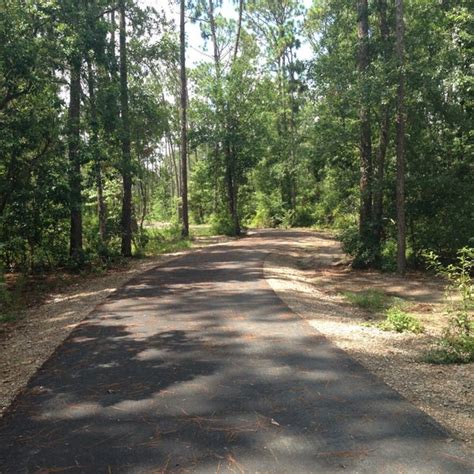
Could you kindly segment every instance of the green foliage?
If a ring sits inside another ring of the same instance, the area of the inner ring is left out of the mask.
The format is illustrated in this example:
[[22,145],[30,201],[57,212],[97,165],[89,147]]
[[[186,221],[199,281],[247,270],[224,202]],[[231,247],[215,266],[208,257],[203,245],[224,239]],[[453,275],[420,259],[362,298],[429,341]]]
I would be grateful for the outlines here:
[[423,253],[429,265],[439,276],[444,277],[448,282],[446,289],[446,299],[448,303],[448,313],[450,321],[438,343],[426,356],[426,360],[435,363],[465,363],[474,361],[474,323],[472,318],[474,310],[474,285],[472,281],[472,274],[474,270],[474,248],[464,247],[457,252],[456,262],[444,266],[437,255],[432,251]]
[[[397,72],[393,55],[393,3],[387,2],[388,40],[380,32],[380,8],[369,8],[369,68],[364,82],[357,70],[357,10],[351,2],[328,0],[315,2],[307,12],[297,1],[254,0],[244,3],[244,19],[238,37],[236,19],[226,18],[222,2],[215,2],[213,16],[206,1],[190,2],[200,23],[209,51],[219,51],[218,57],[189,67],[189,206],[192,223],[211,225],[213,233],[236,234],[240,223],[259,227],[326,226],[338,229],[345,250],[354,257],[354,267],[375,266],[390,272],[395,268],[396,244],[394,105]],[[112,30],[118,29],[104,13],[116,7],[111,1],[80,2],[49,0],[22,2],[8,0],[1,6],[0,25],[0,259],[6,271],[40,272],[60,267],[101,271],[120,257],[122,191],[121,126],[118,47],[109,43]],[[466,1],[444,2],[434,9],[430,2],[415,0],[406,4],[407,226],[409,263],[418,264],[422,248],[432,248],[446,262],[455,260],[457,249],[471,244],[474,233],[472,162],[472,32],[473,14]],[[146,227],[150,221],[175,222],[180,214],[181,173],[179,159],[178,43],[175,25],[162,15],[133,1],[127,3],[128,90],[130,115],[134,245],[137,255],[158,253],[168,246],[181,245],[179,238]],[[70,215],[73,204],[69,175],[73,169],[68,159],[68,94],[71,64],[76,59],[81,62],[80,133],[79,142],[83,252],[72,260],[69,256]],[[359,235],[360,173],[360,101],[363,90],[370,111],[374,191],[380,189],[383,197],[382,243]],[[391,125],[383,170],[385,179],[376,183],[378,143],[381,137],[381,111],[386,105]],[[302,62],[300,45],[304,41],[313,48],[313,57]],[[456,324],[465,330],[467,310],[457,309]],[[215,18],[215,38],[211,26],[211,16]],[[99,203],[104,213],[98,221]]]
[[375,245],[367,246],[365,242],[362,241],[358,228],[354,226],[349,226],[338,234],[338,237],[341,241],[343,250],[353,257],[352,266],[355,268],[366,268],[375,265],[379,260],[379,253],[377,248]]
[[376,324],[379,328],[386,331],[407,332],[411,332],[416,334],[421,333],[423,329],[419,320],[415,317],[407,313],[397,306],[392,306],[385,311],[386,318],[383,322]]
[[[369,289],[359,292],[344,292],[343,295],[347,301],[356,306],[375,315],[384,312],[386,318],[381,322],[376,323],[377,327],[383,330],[390,331],[402,332],[406,331],[416,333],[421,333],[423,329],[418,319],[404,311],[405,302],[399,298],[390,297],[380,290]],[[374,323],[368,323],[371,325]]]
[[[394,116],[393,103],[396,73],[393,51],[393,3],[386,2],[390,37],[387,45],[381,36],[379,8],[370,8],[369,17],[370,66],[364,84],[360,84],[356,64],[358,42],[356,8],[349,2],[329,0],[315,3],[308,13],[305,23],[305,31],[314,48],[315,56],[309,67],[308,76],[311,80],[312,120],[305,123],[311,136],[312,162],[317,193],[315,216],[318,223],[342,230],[346,248],[355,258],[355,266],[376,266],[391,272],[395,265],[394,240],[396,236]],[[472,99],[467,91],[472,90],[472,76],[467,65],[472,54],[472,12],[467,2],[446,2],[431,14],[431,3],[417,0],[406,4],[406,54],[407,162],[407,230],[410,264],[420,264],[420,249],[433,248],[444,258],[453,259],[458,248],[469,245],[474,234],[473,205],[474,186],[472,161],[465,158],[472,155]],[[373,180],[375,175],[380,130],[381,106],[387,105],[390,117],[389,140],[384,169],[384,180],[380,185],[383,192],[383,222],[382,245],[373,245],[358,238],[357,224],[359,209],[359,95],[362,88],[367,91],[371,109]]]
[[12,300],[12,296],[7,289],[4,274],[3,269],[4,268],[0,267],[0,322],[5,322],[12,319],[11,308]]
[[282,204],[279,194],[275,191],[269,194],[258,191],[255,194],[256,204],[253,217],[250,223],[251,227],[264,228],[273,228],[280,225],[283,211]]
[[230,236],[234,235],[234,228],[233,223],[230,216],[226,213],[216,213],[210,216],[209,222],[212,230],[213,235],[226,235]]
[[211,225],[210,224],[206,224],[204,225],[191,225],[190,227],[190,231],[192,238],[199,237],[210,237],[215,235],[215,234]]
[[474,336],[470,335],[456,335],[448,334],[439,340],[437,345],[426,353],[423,359],[426,362],[434,364],[448,364],[467,363],[474,362]]
[[135,246],[135,252],[137,256],[155,256],[160,254],[173,252],[185,249],[190,247],[191,243],[189,239],[183,239],[181,235],[181,226],[177,223],[172,223],[172,224],[162,228],[145,228],[139,232],[136,233],[136,237],[134,242]]

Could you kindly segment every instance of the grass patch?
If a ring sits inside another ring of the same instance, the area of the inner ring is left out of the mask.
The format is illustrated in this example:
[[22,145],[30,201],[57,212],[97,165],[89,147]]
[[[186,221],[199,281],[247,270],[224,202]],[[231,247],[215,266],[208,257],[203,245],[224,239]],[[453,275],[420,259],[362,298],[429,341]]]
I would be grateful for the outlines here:
[[373,313],[377,313],[382,311],[388,306],[390,302],[390,298],[386,294],[381,291],[377,290],[365,290],[367,291],[355,292],[351,292],[347,291],[342,293],[346,300],[352,304],[360,308]]
[[213,230],[211,225],[206,224],[202,224],[200,225],[190,225],[190,233],[192,237],[211,237],[217,234],[213,231]]
[[157,228],[147,228],[142,230],[135,236],[134,243],[135,250],[134,254],[138,257],[149,257],[161,255],[161,254],[175,252],[186,249],[191,247],[191,242],[189,238],[182,238],[180,225],[175,222],[165,227],[164,226]]
[[387,331],[421,333],[423,330],[421,323],[417,318],[402,309],[408,304],[403,299],[396,297],[391,297],[379,290],[371,289],[359,292],[344,292],[343,295],[350,303],[362,309],[375,315],[385,314],[385,320],[378,322],[369,322],[363,323],[364,325],[375,326],[383,330]]
[[16,320],[16,316],[15,312],[8,310],[6,310],[2,308],[1,310],[0,308],[0,323],[7,323],[12,322]]
[[406,332],[411,332],[417,334],[423,332],[423,328],[419,320],[414,316],[407,313],[397,306],[392,306],[385,311],[386,319],[376,325],[376,326],[385,331]]

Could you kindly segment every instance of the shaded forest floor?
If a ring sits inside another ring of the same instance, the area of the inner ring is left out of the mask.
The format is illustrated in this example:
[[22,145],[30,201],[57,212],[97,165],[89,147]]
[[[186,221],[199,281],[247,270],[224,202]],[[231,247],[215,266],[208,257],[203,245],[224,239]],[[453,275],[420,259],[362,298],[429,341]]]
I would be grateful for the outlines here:
[[210,245],[221,243],[231,239],[223,236],[203,236],[193,237],[191,249],[140,259],[134,259],[101,273],[73,274],[66,272],[58,272],[28,277],[21,283],[21,291],[16,296],[20,300],[19,308],[13,319],[0,323],[0,351],[2,355],[0,359],[0,418],[18,392],[24,387],[30,378],[81,321],[110,294],[134,276],[186,253]]
[[[413,272],[403,279],[394,275],[372,271],[356,271],[349,268],[349,262],[341,249],[339,242],[326,233],[308,232],[308,236],[298,242],[288,241],[289,253],[269,255],[265,263],[265,275],[274,290],[290,307],[311,325],[381,378],[389,385],[466,442],[472,445],[474,438],[474,421],[472,409],[472,395],[474,387],[474,375],[471,364],[434,365],[422,362],[423,355],[434,343],[449,320],[444,311],[444,283],[440,279]],[[423,334],[388,332],[367,324],[383,317],[355,307],[343,295],[350,291],[354,295],[368,290],[375,290],[388,296],[403,299],[407,311],[418,318],[424,327]]]

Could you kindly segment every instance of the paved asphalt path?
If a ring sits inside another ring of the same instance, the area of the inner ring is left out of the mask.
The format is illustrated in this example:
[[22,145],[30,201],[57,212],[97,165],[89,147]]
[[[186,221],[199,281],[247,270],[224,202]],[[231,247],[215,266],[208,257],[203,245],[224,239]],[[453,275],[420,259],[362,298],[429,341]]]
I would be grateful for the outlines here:
[[137,277],[96,309],[71,335],[31,381],[0,425],[0,473],[143,473],[176,472],[320,473],[341,471],[367,473],[472,473],[472,465],[459,445],[442,428],[307,325],[281,302],[263,278],[263,261],[269,251],[288,251],[287,239],[304,239],[305,233],[269,231],[227,244],[210,247],[181,257]]

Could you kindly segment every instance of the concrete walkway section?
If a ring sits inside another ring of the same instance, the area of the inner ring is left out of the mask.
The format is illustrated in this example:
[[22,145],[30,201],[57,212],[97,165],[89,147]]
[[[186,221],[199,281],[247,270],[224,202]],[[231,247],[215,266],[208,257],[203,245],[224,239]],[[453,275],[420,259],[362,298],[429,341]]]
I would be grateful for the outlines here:
[[98,307],[71,335],[31,381],[25,392],[16,401],[0,425],[0,473],[156,473],[160,472],[311,473],[342,472],[377,473],[469,473],[473,470],[466,453],[441,427],[308,326],[279,300],[264,279],[262,265],[268,252],[286,252],[288,237],[304,238],[303,234],[266,231],[228,244],[211,247],[181,257],[137,277]]

